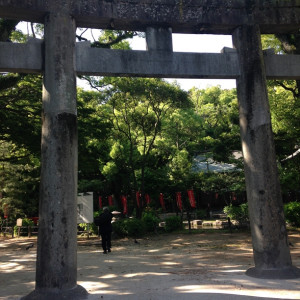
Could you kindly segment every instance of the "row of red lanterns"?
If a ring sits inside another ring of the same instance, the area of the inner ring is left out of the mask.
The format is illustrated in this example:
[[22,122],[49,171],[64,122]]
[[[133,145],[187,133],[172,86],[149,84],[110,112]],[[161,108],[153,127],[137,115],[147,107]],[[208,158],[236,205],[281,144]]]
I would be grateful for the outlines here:
[[[196,208],[196,202],[193,190],[187,190],[189,200],[191,208]],[[121,195],[121,200],[123,208],[123,213],[125,216],[128,212],[127,205],[127,197],[123,195],[122,197]],[[177,192],[176,195],[176,202],[178,207],[182,212],[182,205],[181,192]],[[160,204],[163,210],[165,210],[165,205],[163,193],[160,193],[159,198]],[[141,194],[140,192],[136,192],[136,197],[137,207],[140,207],[141,203],[140,202],[141,198]],[[145,194],[145,198],[147,206],[150,204],[151,200],[149,194]],[[113,206],[113,200],[112,195],[108,196],[108,204],[109,206]],[[102,197],[100,195],[99,198],[99,208],[103,207]]]

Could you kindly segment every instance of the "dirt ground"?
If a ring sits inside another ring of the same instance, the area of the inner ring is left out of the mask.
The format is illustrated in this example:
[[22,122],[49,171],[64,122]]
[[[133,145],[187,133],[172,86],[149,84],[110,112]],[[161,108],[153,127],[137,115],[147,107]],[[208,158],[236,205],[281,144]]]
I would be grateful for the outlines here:
[[[78,283],[86,289],[89,294],[88,299],[181,299],[243,299],[300,299],[300,279],[286,280],[264,280],[250,277],[245,275],[245,271],[253,265],[251,238],[249,233],[237,232],[231,234],[220,231],[210,231],[212,232],[185,234],[161,234],[141,239],[136,242],[132,239],[123,239],[113,240],[112,252],[104,256],[100,248],[100,242],[98,238],[78,240]],[[35,276],[36,246],[36,238],[5,239],[1,237],[0,244],[0,299],[18,299],[34,290]],[[300,232],[289,232],[289,239],[293,265],[300,267]]]

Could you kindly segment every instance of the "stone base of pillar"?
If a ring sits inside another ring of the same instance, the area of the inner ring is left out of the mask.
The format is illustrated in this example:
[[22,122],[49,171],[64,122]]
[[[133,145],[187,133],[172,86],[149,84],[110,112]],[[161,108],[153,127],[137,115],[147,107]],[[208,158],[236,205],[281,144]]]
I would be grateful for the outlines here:
[[291,266],[292,267],[277,269],[261,269],[254,267],[251,268],[246,271],[246,275],[257,278],[266,279],[291,279],[300,278],[300,271],[297,267]]
[[35,290],[26,296],[23,297],[19,300],[54,300],[52,299],[59,300],[66,300],[70,299],[75,300],[83,300],[88,298],[88,293],[82,286],[78,285],[77,284],[76,288],[68,290],[59,290],[55,289],[39,290]]

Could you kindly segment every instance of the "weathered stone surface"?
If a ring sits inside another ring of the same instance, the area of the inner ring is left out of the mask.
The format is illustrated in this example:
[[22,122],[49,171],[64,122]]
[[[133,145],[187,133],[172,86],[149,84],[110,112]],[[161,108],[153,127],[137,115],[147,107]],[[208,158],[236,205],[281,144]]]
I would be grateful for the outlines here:
[[[266,78],[263,57],[260,40],[260,32],[258,26],[243,26],[238,28],[233,36],[234,44],[236,46],[241,70],[241,74],[237,81],[237,86],[239,105],[240,127],[245,173],[247,196],[249,207],[250,224],[251,228],[254,258],[255,266],[254,270],[248,272],[252,275],[257,274],[258,278],[262,273],[265,279],[272,274],[272,278],[281,278],[280,274],[285,273],[284,270],[292,268],[292,264],[288,244],[279,179],[278,175],[274,145],[266,83]],[[297,275],[296,271],[293,275]]]
[[20,43],[0,42],[0,72],[7,72],[30,73],[41,73],[43,70],[43,58],[42,48],[43,50],[42,40],[34,39],[30,42],[26,43]]
[[[243,24],[259,24],[262,32],[267,33],[298,31],[300,23],[300,0],[294,0],[289,1],[279,0],[233,0],[229,1],[219,0],[127,0],[90,0],[70,1],[62,0],[61,7],[66,10],[70,8],[70,13],[76,20],[77,25],[81,27],[89,27],[107,29],[115,29],[145,31],[148,26],[154,26],[171,27],[173,32],[184,33],[208,33],[231,34],[236,27]],[[45,14],[54,10],[56,1],[30,0],[0,0],[0,17],[9,18],[19,18],[23,20],[43,23]]]
[[146,38],[147,50],[150,51],[160,51],[171,52],[173,51],[172,40],[172,29],[170,28],[166,28],[158,27],[160,28],[152,27],[147,27],[146,32]]
[[[150,77],[173,78],[201,78],[236,79],[240,74],[240,68],[238,62],[236,51],[228,48],[223,50],[221,54],[213,53],[184,53],[165,51],[149,51],[116,50],[91,48],[89,42],[81,42],[76,44],[76,71],[78,75],[119,76],[135,76]],[[42,73],[44,62],[43,52],[43,45],[41,40],[33,40],[29,43],[23,44],[0,42],[0,72],[9,72]],[[270,51],[264,51],[264,57],[266,72],[267,79],[300,79],[300,55],[275,55]]]
[[82,299],[88,294],[83,288],[77,285],[77,234],[76,230],[77,222],[77,121],[76,94],[75,57],[75,23],[71,16],[60,12],[47,15],[45,22],[45,65],[43,91],[43,98],[41,158],[41,181],[40,188],[39,221],[36,273],[36,289],[23,299]]
[[113,74],[116,76],[141,76],[145,77],[178,78],[236,78],[238,74],[239,70],[236,57],[236,54],[220,54],[214,53],[208,54],[184,53],[180,53],[165,51],[149,51],[115,50],[91,48],[82,48],[77,50],[77,74],[100,75],[110,76]]

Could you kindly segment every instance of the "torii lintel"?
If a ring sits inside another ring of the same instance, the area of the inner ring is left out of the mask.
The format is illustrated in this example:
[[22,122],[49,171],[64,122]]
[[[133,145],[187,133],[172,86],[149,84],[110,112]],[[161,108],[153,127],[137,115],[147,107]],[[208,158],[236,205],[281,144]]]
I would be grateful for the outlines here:
[[88,0],[62,0],[59,4],[55,1],[31,0],[0,0],[0,17],[35,22],[43,23],[45,15],[52,12],[62,11],[71,15],[75,18],[77,27],[85,27],[107,29],[115,29],[141,31],[145,31],[148,26],[171,27],[173,33],[200,33],[223,34],[231,34],[235,28],[241,25],[249,25],[258,24],[262,33],[285,33],[297,32],[300,27],[300,0],[287,1],[281,0],[233,0],[229,1],[217,0],[187,0],[183,1],[169,0]]

